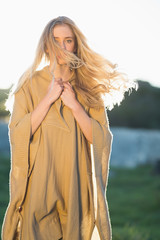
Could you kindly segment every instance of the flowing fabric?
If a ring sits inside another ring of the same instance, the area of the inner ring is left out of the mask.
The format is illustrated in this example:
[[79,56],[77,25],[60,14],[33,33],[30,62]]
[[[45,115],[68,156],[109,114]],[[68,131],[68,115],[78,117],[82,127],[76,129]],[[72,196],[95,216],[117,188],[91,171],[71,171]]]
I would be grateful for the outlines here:
[[16,239],[17,229],[19,234],[18,239],[23,240],[57,240],[63,237],[63,240],[90,240],[95,226],[98,230],[99,236],[101,240],[112,240],[112,235],[111,226],[106,194],[109,170],[109,163],[113,136],[109,128],[109,124],[107,114],[103,107],[98,110],[86,107],[82,99],[75,86],[76,76],[69,80],[76,93],[77,99],[91,119],[93,141],[92,145],[88,142],[73,115],[71,109],[64,105],[60,97],[51,106],[46,116],[37,130],[31,139],[31,113],[45,95],[52,78],[47,70],[48,66],[36,72],[31,81],[27,80],[20,90],[16,93],[15,98],[13,111],[9,123],[9,134],[11,153],[10,188],[10,201],[4,219],[2,230],[2,240],[11,240]]

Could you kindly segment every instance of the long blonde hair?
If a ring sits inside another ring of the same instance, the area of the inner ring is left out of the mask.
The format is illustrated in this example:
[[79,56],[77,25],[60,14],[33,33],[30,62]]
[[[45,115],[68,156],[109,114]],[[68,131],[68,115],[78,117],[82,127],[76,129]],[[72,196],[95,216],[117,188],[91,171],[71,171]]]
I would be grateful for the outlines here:
[[[120,104],[124,97],[124,93],[127,91],[138,88],[138,83],[133,81],[128,78],[127,74],[121,72],[116,69],[118,65],[111,62],[89,48],[85,37],[79,29],[72,20],[64,16],[60,16],[48,22],[48,23],[44,29],[39,41],[36,51],[35,58],[32,65],[26,70],[20,78],[17,84],[13,86],[10,92],[9,97],[5,105],[8,106],[8,102],[11,97],[20,89],[27,79],[31,79],[44,58],[45,62],[50,62],[50,57],[56,61],[56,57],[57,53],[63,55],[66,59],[69,66],[75,69],[77,77],[76,87],[79,92],[84,100],[85,104],[89,107],[99,108],[105,105],[109,109],[111,110],[115,104]],[[55,25],[59,25],[61,24],[66,24],[70,27],[74,34],[76,43],[76,53],[72,53],[67,51],[59,46],[54,39],[53,33],[53,29]]]

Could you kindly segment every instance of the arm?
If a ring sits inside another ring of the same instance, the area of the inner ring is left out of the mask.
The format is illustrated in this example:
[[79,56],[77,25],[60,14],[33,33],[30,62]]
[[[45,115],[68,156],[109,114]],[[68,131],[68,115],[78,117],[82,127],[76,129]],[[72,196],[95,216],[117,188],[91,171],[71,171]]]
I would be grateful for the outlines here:
[[92,144],[92,128],[91,119],[87,114],[79,102],[77,101],[75,104],[74,109],[73,107],[72,112],[80,127],[88,141]]
[[40,102],[31,114],[31,136],[33,135],[45,117],[50,107],[50,104],[49,99],[47,94]]
[[31,114],[31,127],[32,125],[31,135],[33,135],[45,117],[52,103],[54,103],[61,93],[63,88],[62,89],[62,85],[61,81],[58,80],[60,79],[55,79],[54,83],[51,82],[48,88],[48,91],[45,96],[40,102]]

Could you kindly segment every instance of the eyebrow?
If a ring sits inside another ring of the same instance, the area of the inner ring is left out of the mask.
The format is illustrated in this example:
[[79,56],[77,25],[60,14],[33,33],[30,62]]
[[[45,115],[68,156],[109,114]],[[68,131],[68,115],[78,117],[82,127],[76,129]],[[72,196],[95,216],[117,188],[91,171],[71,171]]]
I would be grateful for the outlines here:
[[[65,37],[65,39],[70,38],[74,39],[74,37],[70,37],[72,36],[68,37]],[[60,38],[58,37],[53,37],[56,38]]]

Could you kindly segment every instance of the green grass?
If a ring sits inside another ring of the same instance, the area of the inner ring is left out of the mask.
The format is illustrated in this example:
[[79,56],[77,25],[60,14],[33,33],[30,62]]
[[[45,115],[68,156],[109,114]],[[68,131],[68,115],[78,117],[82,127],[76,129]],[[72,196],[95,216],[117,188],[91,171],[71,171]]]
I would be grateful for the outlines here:
[[[155,175],[153,172],[153,165],[144,165],[138,167],[134,169],[121,169],[110,167],[110,172],[114,174],[109,179],[107,190],[107,198],[108,202],[111,221],[113,234],[113,240],[160,240],[159,222],[160,224],[160,175]],[[10,160],[6,158],[1,156],[0,160],[0,225],[1,227],[6,208],[8,204],[9,198],[9,178]]]
[[107,196],[109,208],[112,227],[113,233],[113,240],[159,240],[160,238],[159,223],[160,225],[160,175],[155,175],[153,169],[153,165],[144,165],[138,167],[134,169],[122,169],[110,168],[115,176],[109,178]]

